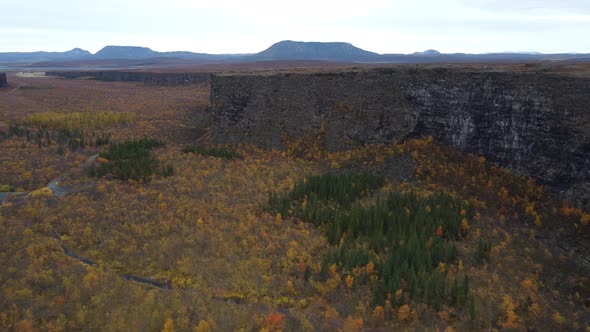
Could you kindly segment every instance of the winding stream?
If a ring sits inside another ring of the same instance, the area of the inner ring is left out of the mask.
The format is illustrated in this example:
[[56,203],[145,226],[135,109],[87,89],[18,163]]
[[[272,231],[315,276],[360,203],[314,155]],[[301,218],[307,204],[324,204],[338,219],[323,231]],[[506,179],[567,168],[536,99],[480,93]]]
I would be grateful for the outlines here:
[[[211,300],[216,301],[233,303],[237,305],[245,305],[260,311],[265,312],[272,311],[283,314],[288,320],[299,320],[290,313],[290,309],[282,308],[271,308],[271,306],[262,304],[249,302],[244,299],[214,295]],[[148,278],[119,272],[107,269],[121,278],[125,280],[167,291],[176,290],[197,292],[189,289],[186,290],[175,288],[172,282],[168,281],[158,281]],[[44,188],[49,188],[54,196],[61,197],[79,191],[75,188],[61,185],[64,174],[50,181]],[[58,235],[54,234],[53,238],[57,240],[65,255],[82,263],[90,266],[99,267],[98,263],[82,256],[65,246]],[[26,199],[34,191],[26,192],[0,192],[0,207],[10,198]],[[84,167],[95,161],[99,154],[95,154],[87,159],[84,163]]]

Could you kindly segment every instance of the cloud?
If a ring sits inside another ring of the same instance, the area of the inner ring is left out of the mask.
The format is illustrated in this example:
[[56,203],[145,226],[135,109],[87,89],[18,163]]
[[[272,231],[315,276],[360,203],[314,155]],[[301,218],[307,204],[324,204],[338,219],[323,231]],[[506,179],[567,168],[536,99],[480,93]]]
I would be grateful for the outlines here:
[[65,0],[20,0],[3,3],[3,23],[0,29],[1,51],[17,50],[61,50],[78,46],[95,51],[107,44],[120,44],[142,45],[158,50],[186,50],[217,53],[236,52],[257,52],[280,40],[288,39],[307,41],[346,41],[369,50],[382,53],[409,52],[433,48],[448,52],[485,52],[512,50],[525,48],[544,52],[561,51],[590,52],[590,42],[585,32],[590,31],[590,0],[522,0],[500,1],[474,0],[403,0],[339,0],[304,0],[287,2],[266,0],[239,1],[235,0],[204,1],[200,0],[104,0],[100,2]]

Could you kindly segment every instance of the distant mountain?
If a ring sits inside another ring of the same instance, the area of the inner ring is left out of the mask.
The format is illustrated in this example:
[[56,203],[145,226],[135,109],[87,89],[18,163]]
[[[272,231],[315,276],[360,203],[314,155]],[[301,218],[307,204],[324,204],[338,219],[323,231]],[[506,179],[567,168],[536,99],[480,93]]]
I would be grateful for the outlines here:
[[145,59],[157,57],[159,56],[159,53],[152,50],[146,47],[126,46],[114,46],[110,45],[105,47],[96,53],[92,58],[99,59]]
[[163,52],[154,51],[147,47],[127,46],[106,46],[95,54],[94,53],[93,59],[138,59],[161,58],[197,59],[202,60],[225,60],[243,57],[243,54],[218,54],[196,53],[183,51]]
[[93,54],[83,49],[77,48],[72,49],[72,50],[64,52],[45,52],[41,51],[37,52],[10,52],[0,53],[0,62],[11,63],[27,63],[45,61],[66,61],[82,59],[91,57]]
[[337,42],[300,42],[287,40],[276,43],[267,49],[252,56],[257,60],[318,60],[341,61],[373,61],[379,59],[379,54],[367,51],[356,47],[349,43]]
[[431,49],[420,52],[416,52],[412,54],[417,55],[427,55],[431,56],[436,55],[441,55],[441,53],[439,51]]
[[265,50],[255,54],[217,54],[197,53],[181,51],[169,52],[158,52],[146,47],[130,46],[106,46],[95,54],[79,48],[64,52],[16,52],[0,53],[0,63],[12,67],[50,67],[54,66],[63,67],[108,66],[129,66],[130,61],[138,64],[132,66],[156,66],[160,63],[177,63],[190,64],[218,62],[285,61],[302,61],[354,62],[373,63],[470,63],[503,62],[572,61],[588,61],[590,54],[565,53],[561,54],[544,54],[528,52],[511,52],[476,54],[459,53],[447,54],[432,49],[411,54],[379,54],[361,49],[349,43],[339,42],[302,42],[286,40],[274,44]]

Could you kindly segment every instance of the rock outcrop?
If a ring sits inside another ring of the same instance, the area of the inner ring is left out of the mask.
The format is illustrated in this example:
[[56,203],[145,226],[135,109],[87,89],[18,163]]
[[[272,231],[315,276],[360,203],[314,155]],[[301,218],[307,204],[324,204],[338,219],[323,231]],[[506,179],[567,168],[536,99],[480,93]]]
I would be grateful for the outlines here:
[[102,81],[118,81],[139,82],[151,85],[176,86],[185,85],[189,85],[201,82],[207,82],[210,78],[210,73],[176,73],[154,72],[124,71],[52,71],[45,74],[49,76],[54,76],[71,79],[84,77],[88,77]]
[[6,73],[0,73],[0,88],[6,87],[8,85],[7,81],[7,77]]
[[488,71],[467,69],[399,67],[326,73],[225,74],[213,75],[211,81],[211,122],[214,140],[221,143],[248,142],[267,147],[282,148],[281,139],[287,135],[294,138],[316,133],[321,128],[325,129],[326,144],[329,149],[343,149],[364,144],[381,143],[413,137],[430,135],[440,142],[454,146],[466,152],[484,155],[490,161],[536,178],[562,191],[574,184],[590,181],[590,78],[535,72]]

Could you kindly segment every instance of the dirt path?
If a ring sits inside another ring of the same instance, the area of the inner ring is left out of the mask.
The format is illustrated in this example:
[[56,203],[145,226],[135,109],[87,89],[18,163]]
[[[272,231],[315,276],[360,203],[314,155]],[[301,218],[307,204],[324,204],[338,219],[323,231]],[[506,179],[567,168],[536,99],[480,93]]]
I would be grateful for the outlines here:
[[15,83],[19,83],[19,85],[10,91],[9,90],[8,94],[12,94],[24,86],[28,86],[28,83],[21,82],[17,82]]

